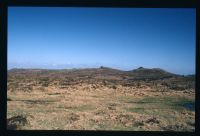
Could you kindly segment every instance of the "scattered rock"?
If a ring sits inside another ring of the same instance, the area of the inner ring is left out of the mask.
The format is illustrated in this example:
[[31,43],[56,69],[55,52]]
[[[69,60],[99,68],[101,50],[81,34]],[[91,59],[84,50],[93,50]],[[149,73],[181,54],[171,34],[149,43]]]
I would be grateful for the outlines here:
[[134,126],[140,127],[138,126],[144,126],[144,121],[137,121],[134,123]]
[[97,115],[105,115],[107,113],[105,111],[101,110],[98,111],[94,114]]
[[133,121],[135,121],[135,119],[132,115],[124,114],[119,114],[121,115],[117,115],[115,118],[115,119],[124,125],[128,125],[126,124]]
[[116,108],[111,106],[109,106],[108,109],[111,110],[116,110]]
[[67,118],[67,120],[71,123],[76,121],[80,119],[80,116],[76,114],[72,113],[70,113]]
[[8,101],[12,101],[12,99],[8,97],[7,100]]
[[156,118],[154,117],[149,119],[145,122],[148,123],[155,124],[153,123],[158,124],[161,122]]
[[112,87],[113,89],[117,89],[117,88],[114,84]]

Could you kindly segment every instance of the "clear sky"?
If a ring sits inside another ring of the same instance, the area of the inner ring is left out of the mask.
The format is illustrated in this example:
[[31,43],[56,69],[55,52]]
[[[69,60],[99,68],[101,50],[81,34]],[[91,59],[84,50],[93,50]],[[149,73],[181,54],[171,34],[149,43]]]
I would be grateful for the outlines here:
[[131,70],[141,66],[148,68],[161,68],[173,73],[182,74],[195,74],[195,55],[196,23],[196,17],[195,9],[156,9],[134,8],[74,8],[32,7],[10,7],[8,11],[8,68],[77,68],[106,66],[126,70]]

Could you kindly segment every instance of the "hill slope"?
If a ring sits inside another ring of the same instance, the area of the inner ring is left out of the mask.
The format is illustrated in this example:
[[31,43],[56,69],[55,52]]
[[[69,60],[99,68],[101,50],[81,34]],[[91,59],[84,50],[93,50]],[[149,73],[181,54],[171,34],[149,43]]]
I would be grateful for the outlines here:
[[104,78],[105,79],[110,79],[110,77],[113,77],[113,79],[117,79],[121,80],[125,79],[132,80],[136,79],[139,80],[150,79],[154,80],[159,79],[174,77],[178,77],[179,75],[174,74],[158,68],[149,69],[147,68],[143,68],[141,67],[137,69],[129,71],[124,71],[107,67],[100,66],[102,67],[98,68],[94,68],[76,69],[66,69],[58,70],[38,69],[12,69],[7,72],[10,74],[20,75],[23,76],[27,75],[36,76],[41,76],[64,77],[68,76],[79,77],[87,77],[98,79]]

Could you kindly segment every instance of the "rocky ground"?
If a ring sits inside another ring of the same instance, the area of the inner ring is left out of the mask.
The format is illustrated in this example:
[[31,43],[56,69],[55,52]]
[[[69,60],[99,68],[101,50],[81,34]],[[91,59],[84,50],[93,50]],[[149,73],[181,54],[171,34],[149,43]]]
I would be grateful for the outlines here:
[[141,68],[131,71],[122,71],[104,67],[101,67],[97,69],[83,69],[61,70],[18,69],[13,69],[8,71],[8,104],[7,117],[8,129],[39,130],[116,130],[149,131],[195,131],[195,116],[194,105],[195,101],[194,76],[182,76],[173,74],[160,69],[149,69]]

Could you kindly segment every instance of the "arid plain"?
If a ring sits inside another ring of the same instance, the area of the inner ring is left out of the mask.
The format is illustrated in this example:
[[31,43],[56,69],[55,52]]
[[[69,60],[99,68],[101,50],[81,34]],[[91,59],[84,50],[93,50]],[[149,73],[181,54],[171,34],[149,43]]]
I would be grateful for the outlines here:
[[194,75],[187,76],[183,76],[170,73],[158,68],[150,69],[140,67],[140,68],[129,71],[123,71],[106,67],[102,67],[98,68],[79,69],[59,70],[31,69],[12,69],[8,71],[7,112],[7,125],[8,129],[27,130],[112,130],[119,130],[124,131],[128,130],[133,131],[195,131],[195,80]]

